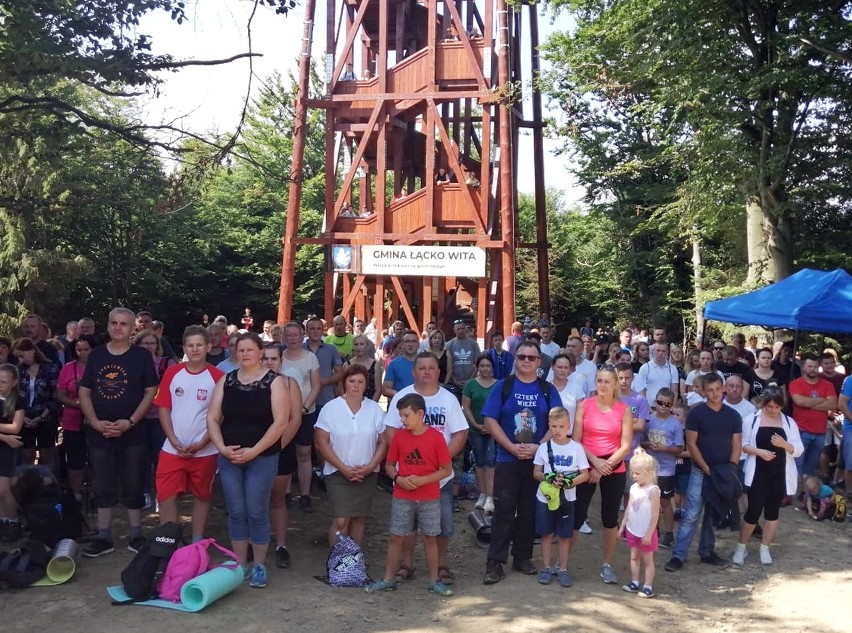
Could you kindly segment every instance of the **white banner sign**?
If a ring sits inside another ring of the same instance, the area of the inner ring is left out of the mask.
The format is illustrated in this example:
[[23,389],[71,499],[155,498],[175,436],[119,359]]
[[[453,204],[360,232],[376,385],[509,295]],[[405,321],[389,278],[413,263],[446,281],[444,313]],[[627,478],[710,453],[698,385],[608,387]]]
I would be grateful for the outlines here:
[[412,276],[453,276],[477,278],[486,276],[486,249],[475,247],[436,246],[402,246],[384,245],[382,246],[361,246],[361,274]]

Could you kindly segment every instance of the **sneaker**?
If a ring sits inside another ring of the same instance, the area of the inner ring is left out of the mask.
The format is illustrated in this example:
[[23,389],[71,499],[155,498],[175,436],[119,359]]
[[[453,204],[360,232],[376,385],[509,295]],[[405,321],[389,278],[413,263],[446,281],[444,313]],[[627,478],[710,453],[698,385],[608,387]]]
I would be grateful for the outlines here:
[[759,549],[759,556],[761,564],[766,565],[774,564],[768,546],[761,545]]
[[622,586],[623,590],[630,593],[636,593],[642,588],[638,581],[632,580],[627,584]]
[[494,560],[488,560],[486,566],[486,571],[482,582],[486,585],[496,584],[505,578],[505,572],[501,563]]
[[374,593],[388,591],[394,591],[397,587],[397,583],[393,581],[389,581],[382,579],[375,581],[365,587],[365,591],[368,593]]
[[255,565],[252,571],[250,579],[249,586],[253,588],[266,588],[268,583],[267,572],[265,565],[259,563]]
[[427,586],[429,592],[437,594],[443,597],[449,597],[453,596],[453,590],[444,583],[440,581],[435,582],[431,583]]
[[600,577],[602,578],[604,583],[609,584],[617,584],[617,577],[615,573],[610,564],[602,564],[601,567]]
[[566,588],[570,588],[573,583],[571,578],[568,573],[566,569],[560,569],[556,575],[558,581],[561,587]]
[[484,505],[487,497],[488,496],[484,494],[480,494],[477,500],[475,505],[475,509],[480,510],[484,510]]
[[512,569],[525,575],[534,575],[538,572],[535,567],[530,560],[520,560],[522,561],[515,560],[512,565]]
[[679,558],[673,556],[664,566],[665,571],[673,572],[681,570],[683,567],[683,561]]
[[485,500],[483,510],[485,514],[492,515],[495,509],[493,497],[488,496]]
[[579,529],[579,532],[583,534],[592,534],[593,532],[592,528],[589,525],[587,521],[585,521]]
[[743,565],[748,554],[746,548],[738,545],[734,552],[732,559],[733,564],[739,566]]
[[313,509],[311,499],[309,495],[302,495],[299,499],[299,507],[302,512],[307,513],[313,513]]
[[280,546],[277,547],[275,552],[276,566],[279,568],[289,568],[291,564],[291,558],[289,553],[286,547]]
[[546,585],[550,585],[552,578],[552,573],[550,567],[543,569],[539,571],[537,580],[539,584]]
[[655,595],[653,591],[652,587],[647,586],[643,586],[642,589],[637,592],[637,597],[642,598],[651,598]]
[[112,541],[105,539],[96,538],[91,541],[87,547],[83,549],[82,554],[85,557],[90,558],[94,558],[114,552],[114,545]]
[[131,538],[128,544],[127,549],[134,553],[138,553],[141,548],[148,542],[144,537],[140,535]]
[[727,560],[719,556],[714,552],[709,555],[700,557],[700,561],[703,563],[715,566],[716,567],[725,567],[729,564]]
[[659,547],[666,549],[671,549],[674,543],[673,533],[667,532],[659,539]]

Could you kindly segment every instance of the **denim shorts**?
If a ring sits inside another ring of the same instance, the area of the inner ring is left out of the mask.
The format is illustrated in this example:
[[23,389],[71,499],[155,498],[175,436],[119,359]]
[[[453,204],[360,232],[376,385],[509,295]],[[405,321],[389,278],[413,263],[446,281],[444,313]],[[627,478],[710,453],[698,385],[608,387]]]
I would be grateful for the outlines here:
[[474,454],[475,467],[495,467],[496,447],[494,438],[490,435],[480,433],[473,431],[468,434],[468,439]]
[[417,501],[392,497],[391,516],[389,526],[390,534],[396,536],[405,536],[417,530],[428,536],[438,536],[441,532],[441,508],[439,499],[423,501]]
[[844,469],[848,471],[852,471],[852,430],[843,429],[843,438],[841,448],[841,453]]

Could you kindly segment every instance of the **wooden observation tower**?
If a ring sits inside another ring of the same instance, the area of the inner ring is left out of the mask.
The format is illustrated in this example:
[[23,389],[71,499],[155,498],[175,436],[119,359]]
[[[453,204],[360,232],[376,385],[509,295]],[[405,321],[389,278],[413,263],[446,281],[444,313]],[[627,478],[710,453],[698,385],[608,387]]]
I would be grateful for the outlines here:
[[[380,329],[397,318],[419,333],[431,319],[444,328],[461,315],[475,322],[478,337],[500,328],[508,334],[514,315],[516,248],[536,249],[542,312],[550,313],[546,233],[543,132],[541,96],[530,82],[539,72],[537,7],[533,4],[513,8],[499,0],[326,0],[325,94],[319,99],[308,98],[315,0],[306,0],[293,155],[279,306],[279,321],[290,320],[296,249],[302,244],[324,244],[327,259],[324,316],[329,322],[335,313],[365,319],[376,318]],[[326,110],[326,176],[324,224],[320,236],[298,236],[307,108]],[[536,242],[520,244],[517,239],[517,139],[522,128],[532,133],[537,217]]]

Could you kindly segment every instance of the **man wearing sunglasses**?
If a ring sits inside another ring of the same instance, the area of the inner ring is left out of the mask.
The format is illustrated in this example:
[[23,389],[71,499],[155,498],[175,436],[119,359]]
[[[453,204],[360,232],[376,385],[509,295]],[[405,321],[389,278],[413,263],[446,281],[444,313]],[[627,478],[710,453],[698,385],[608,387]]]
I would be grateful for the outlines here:
[[[482,410],[485,427],[496,441],[497,449],[494,483],[495,510],[492,519],[491,541],[488,552],[484,584],[495,584],[505,577],[503,566],[507,561],[511,543],[514,570],[527,575],[535,575],[538,570],[531,562],[535,535],[534,517],[537,482],[533,477],[533,459],[540,443],[545,439],[548,428],[548,416],[551,403],[555,406],[561,405],[561,399],[554,386],[540,379],[537,374],[541,361],[541,350],[532,340],[519,344],[515,358],[515,373],[495,384]],[[508,391],[504,386],[507,381],[512,381]]]

